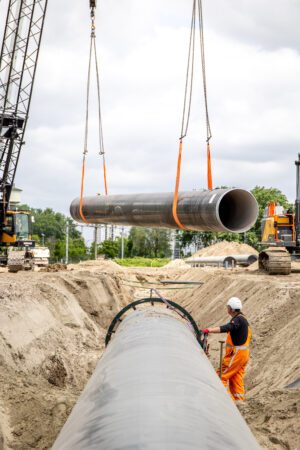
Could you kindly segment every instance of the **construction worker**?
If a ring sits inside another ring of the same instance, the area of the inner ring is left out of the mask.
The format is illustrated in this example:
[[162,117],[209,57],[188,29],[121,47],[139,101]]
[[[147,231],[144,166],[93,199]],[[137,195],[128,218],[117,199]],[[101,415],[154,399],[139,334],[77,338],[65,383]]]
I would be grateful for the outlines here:
[[[222,361],[222,369],[221,380],[230,394],[233,401],[245,399],[245,395],[243,379],[245,372],[245,368],[249,359],[249,347],[251,336],[251,330],[247,320],[241,311],[242,307],[242,303],[240,299],[236,297],[231,297],[227,303],[227,311],[232,318],[228,324],[219,327],[203,329],[203,333],[222,333],[227,332],[226,348],[225,355]],[[220,369],[216,372],[220,375]]]

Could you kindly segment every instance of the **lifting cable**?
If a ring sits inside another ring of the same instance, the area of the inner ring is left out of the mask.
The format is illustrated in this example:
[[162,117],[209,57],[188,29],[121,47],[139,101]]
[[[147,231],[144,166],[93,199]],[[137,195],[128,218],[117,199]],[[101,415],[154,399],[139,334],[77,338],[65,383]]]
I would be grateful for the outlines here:
[[96,1],[90,1],[91,13],[91,35],[89,55],[88,73],[87,86],[86,109],[85,131],[83,156],[81,184],[80,207],[79,209],[81,218],[87,223],[89,223],[86,219],[83,214],[82,208],[85,171],[85,166],[86,156],[88,152],[88,142],[89,120],[89,101],[90,95],[91,73],[91,69],[93,54],[93,48],[94,50],[94,57],[96,70],[97,90],[98,112],[98,119],[99,141],[99,155],[102,156],[105,192],[106,196],[108,194],[106,172],[105,157],[102,122],[101,107],[100,85],[100,81],[98,61],[97,54],[96,45],[95,22],[94,24],[95,17],[95,13]]
[[207,145],[207,177],[208,189],[211,190],[213,189],[212,180],[211,161],[210,148],[210,142],[209,142],[212,137],[208,109],[207,91],[206,78],[205,56],[204,47],[204,34],[202,6],[202,0],[198,0],[199,27],[200,31],[200,44],[201,52],[202,72],[203,86],[205,106],[206,121]]
[[204,44],[203,22],[202,5],[202,0],[193,0],[193,6],[189,45],[185,89],[183,110],[181,130],[181,134],[179,140],[179,149],[177,167],[176,181],[172,209],[174,219],[178,226],[183,229],[188,230],[180,221],[177,214],[178,196],[181,169],[182,147],[183,140],[186,136],[188,131],[190,119],[192,96],[193,89],[194,71],[195,49],[196,17],[197,5],[198,7],[198,17],[200,36],[200,44],[202,68],[202,72],[204,96],[205,107],[207,143],[207,179],[208,189],[212,190],[212,180],[211,165],[210,146],[209,142],[212,136],[211,131],[208,110],[207,92],[205,63]]

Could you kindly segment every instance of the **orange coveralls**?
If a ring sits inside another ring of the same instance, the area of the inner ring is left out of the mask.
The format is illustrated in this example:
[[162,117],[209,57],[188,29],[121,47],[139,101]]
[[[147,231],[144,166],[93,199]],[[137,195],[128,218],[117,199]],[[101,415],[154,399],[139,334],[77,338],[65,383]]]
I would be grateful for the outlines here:
[[[248,324],[248,334],[246,342],[242,345],[238,346],[234,346],[229,331],[227,335],[225,356],[222,361],[222,375],[221,380],[229,393],[233,401],[240,400],[245,400],[245,393],[243,380],[245,372],[245,368],[249,359],[249,346],[251,338],[251,330]],[[220,371],[218,368],[217,372],[220,376]],[[243,317],[246,317],[242,314]]]

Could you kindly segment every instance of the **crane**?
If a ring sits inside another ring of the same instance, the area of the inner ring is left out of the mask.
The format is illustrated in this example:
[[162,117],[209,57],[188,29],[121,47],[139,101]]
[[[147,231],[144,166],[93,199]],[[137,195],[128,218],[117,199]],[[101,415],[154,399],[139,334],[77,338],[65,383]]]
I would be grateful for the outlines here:
[[24,144],[24,136],[28,119],[40,47],[48,0],[9,0],[8,8],[0,57],[0,246],[2,250],[0,257],[0,262],[8,266],[10,271],[15,271],[25,268],[30,268],[30,248],[34,247],[35,243],[31,238],[31,220],[29,211],[17,211],[11,200],[15,177],[21,151]]

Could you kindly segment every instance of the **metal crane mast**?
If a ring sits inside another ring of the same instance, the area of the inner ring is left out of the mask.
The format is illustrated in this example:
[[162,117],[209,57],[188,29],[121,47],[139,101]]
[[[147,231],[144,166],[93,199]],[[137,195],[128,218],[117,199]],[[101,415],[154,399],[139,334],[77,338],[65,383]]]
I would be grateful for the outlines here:
[[48,0],[9,0],[8,10],[0,58],[0,226],[5,223],[7,206],[10,198],[21,150],[24,143],[24,135],[28,118],[41,40]]

